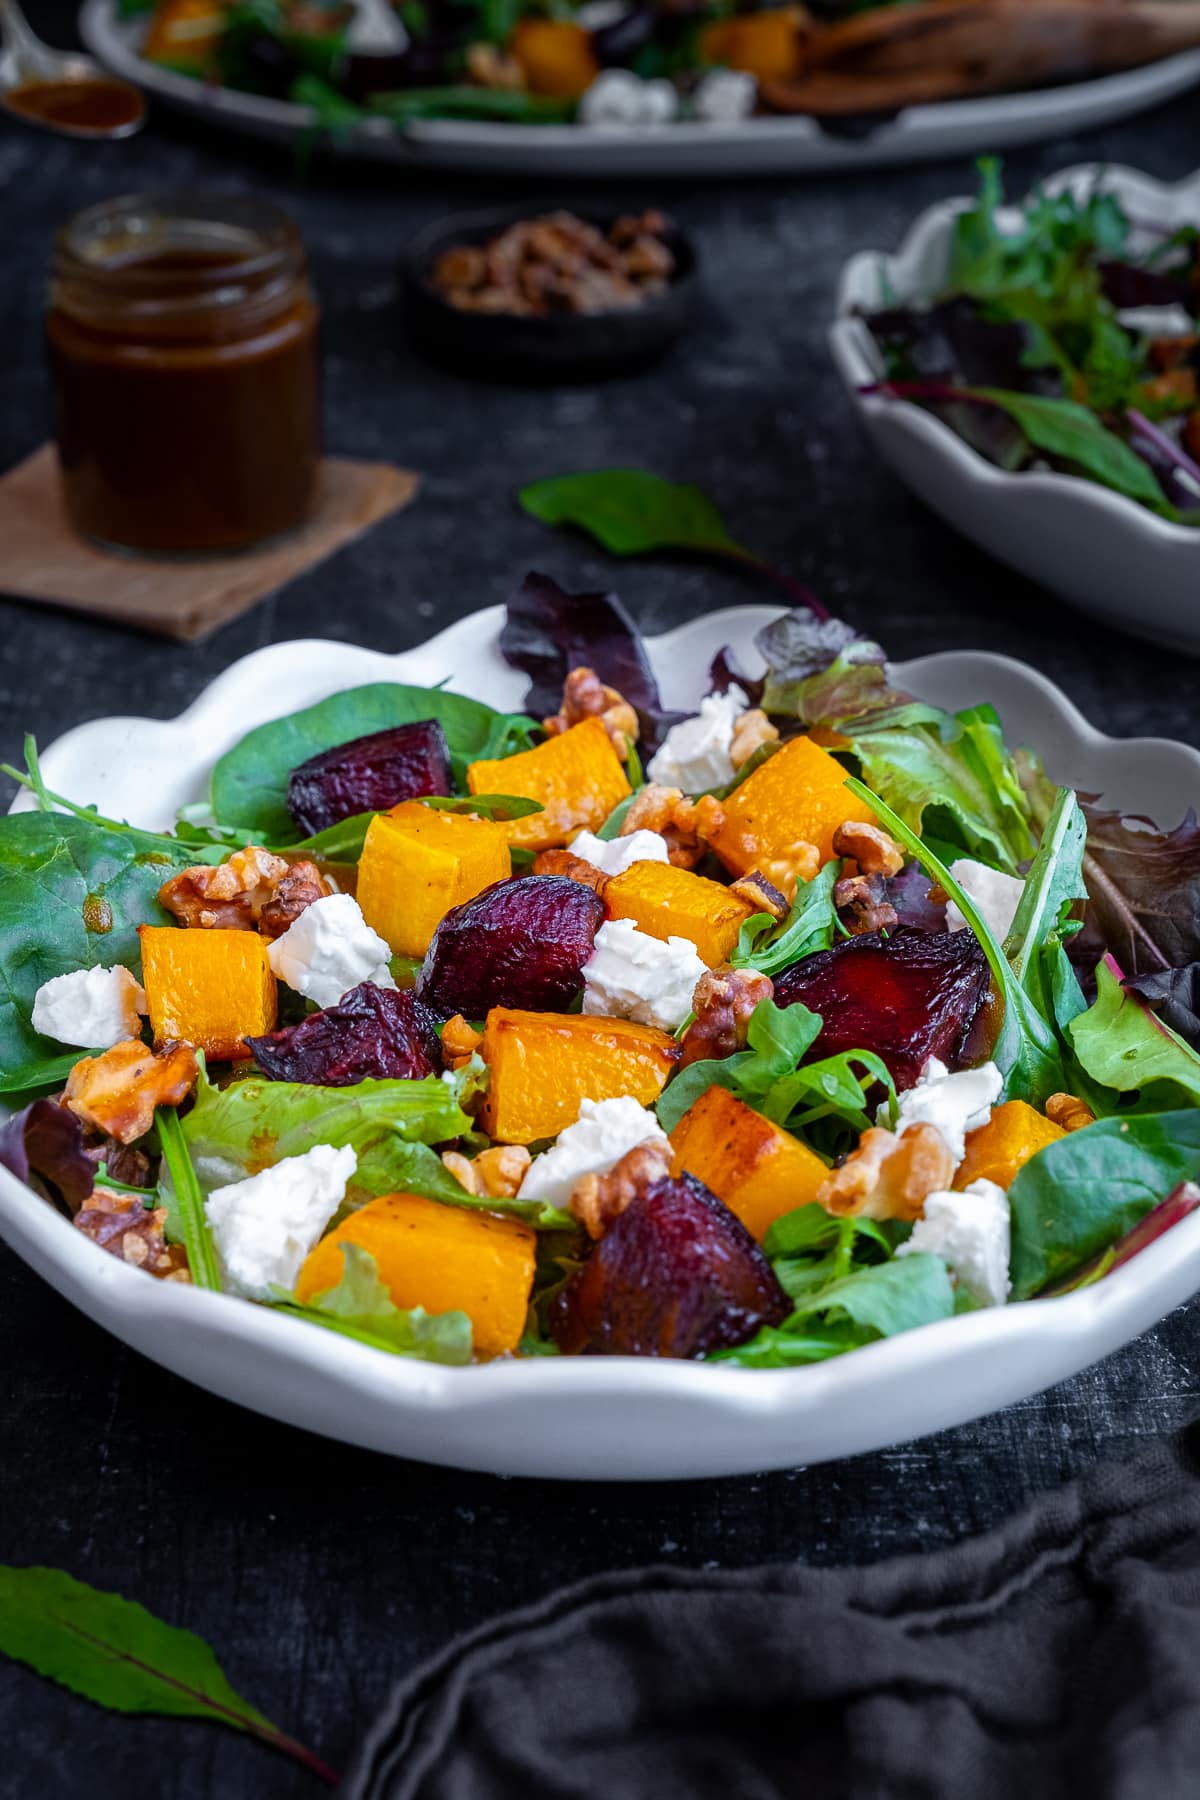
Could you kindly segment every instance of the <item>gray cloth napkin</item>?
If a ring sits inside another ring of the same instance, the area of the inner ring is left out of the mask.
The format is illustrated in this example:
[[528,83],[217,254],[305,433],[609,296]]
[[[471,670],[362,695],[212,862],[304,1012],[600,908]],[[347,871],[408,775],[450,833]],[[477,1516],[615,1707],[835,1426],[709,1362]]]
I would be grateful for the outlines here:
[[471,1633],[399,1683],[359,1752],[344,1791],[349,1800],[721,1800],[999,1800],[1189,1800],[1200,1792],[1200,1425],[1173,1444],[1044,1496],[998,1529],[948,1550],[859,1568],[816,1570],[791,1565],[717,1574],[658,1567],[590,1579]]

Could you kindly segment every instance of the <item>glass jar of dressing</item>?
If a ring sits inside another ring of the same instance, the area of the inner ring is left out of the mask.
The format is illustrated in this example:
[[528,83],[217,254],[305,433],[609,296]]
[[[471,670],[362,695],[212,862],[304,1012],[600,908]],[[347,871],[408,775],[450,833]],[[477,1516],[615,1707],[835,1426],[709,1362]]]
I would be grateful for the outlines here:
[[104,545],[151,554],[228,552],[277,536],[303,524],[311,512],[320,455],[318,312],[300,239],[288,217],[266,203],[236,195],[127,197],[91,208],[70,221],[58,239],[47,318],[57,437],[67,512],[76,531]]

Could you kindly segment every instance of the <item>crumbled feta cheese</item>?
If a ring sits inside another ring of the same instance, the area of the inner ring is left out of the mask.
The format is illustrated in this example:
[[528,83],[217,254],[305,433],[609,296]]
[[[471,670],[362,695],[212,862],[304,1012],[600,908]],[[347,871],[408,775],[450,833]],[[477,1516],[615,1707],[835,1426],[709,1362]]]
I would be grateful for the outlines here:
[[578,118],[580,123],[596,128],[618,128],[630,126],[656,126],[671,122],[678,112],[678,96],[672,82],[659,78],[644,80],[629,70],[612,68],[601,71],[579,101]]
[[[1002,944],[1010,931],[1024,887],[1024,881],[972,859],[959,859],[950,864],[950,872],[976,907],[997,942]],[[954,902],[950,901],[947,906],[947,929],[955,933],[967,928],[967,921]]]
[[270,1300],[274,1286],[292,1290],[302,1265],[342,1201],[348,1181],[355,1172],[357,1158],[354,1150],[318,1144],[303,1154],[287,1158],[256,1175],[210,1192],[205,1211],[213,1234],[226,1290],[250,1299]]
[[[992,1106],[999,1097],[1004,1082],[994,1062],[988,1061],[975,1068],[951,1074],[939,1059],[930,1057],[916,1085],[898,1096],[897,1135],[919,1123],[927,1123],[937,1128],[950,1148],[957,1164],[965,1155],[965,1134],[987,1123]],[[886,1123],[885,1107],[880,1109],[877,1122]]]
[[734,779],[735,770],[729,754],[736,720],[748,707],[748,698],[741,689],[734,685],[721,695],[711,695],[702,700],[699,713],[673,726],[648,766],[647,775],[651,781],[678,788],[690,795],[726,785]]
[[701,79],[692,98],[696,115],[702,122],[712,124],[737,123],[753,114],[758,93],[756,78],[746,71],[718,68],[709,71]]
[[627,836],[619,836],[611,840],[602,840],[589,831],[581,831],[570,844],[570,852],[608,875],[618,875],[637,862],[644,861],[669,862],[669,848],[665,838],[656,832],[640,828]]
[[32,1007],[33,1030],[62,1044],[97,1049],[108,1049],[123,1041],[141,1035],[141,1015],[147,1007],[143,989],[129,970],[120,965],[76,970],[50,979],[37,990]]
[[653,1113],[643,1108],[633,1097],[623,1097],[600,1101],[582,1100],[577,1121],[563,1130],[552,1147],[535,1158],[522,1183],[518,1198],[543,1200],[556,1205],[565,1207],[578,1180],[588,1174],[605,1175],[631,1150],[643,1143],[666,1140],[666,1136]]
[[1152,337],[1173,337],[1190,336],[1195,329],[1192,317],[1186,308],[1178,304],[1133,307],[1119,310],[1116,315],[1119,322],[1125,329]]
[[344,994],[366,981],[384,989],[396,987],[389,968],[390,949],[387,943],[367,925],[357,902],[351,895],[338,893],[317,900],[307,906],[286,932],[269,946],[268,955],[271,968],[281,980],[321,1008],[335,1005]]
[[668,1031],[676,1030],[692,1010],[692,998],[696,985],[707,968],[690,939],[674,935],[664,941],[640,930],[630,919],[618,919],[605,922],[596,933],[594,955],[584,967],[584,1013],[632,1020]]
[[1009,1202],[1003,1189],[988,1179],[977,1179],[961,1192],[937,1191],[926,1196],[923,1217],[916,1222],[908,1240],[897,1249],[897,1256],[924,1251],[940,1256],[963,1289],[981,1306],[1004,1305],[1012,1286],[1009,1273],[1011,1228]]

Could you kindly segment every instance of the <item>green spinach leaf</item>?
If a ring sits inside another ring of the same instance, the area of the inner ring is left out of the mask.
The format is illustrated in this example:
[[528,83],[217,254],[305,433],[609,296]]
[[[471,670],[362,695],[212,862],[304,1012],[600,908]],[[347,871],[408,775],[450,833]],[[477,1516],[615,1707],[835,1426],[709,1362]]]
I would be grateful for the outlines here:
[[1013,1228],[1012,1272],[1014,1301],[1027,1299],[1112,1245],[1179,1184],[1200,1175],[1200,1107],[1181,1110],[1104,1118],[1044,1147],[1020,1170],[1009,1191]]
[[930,1253],[918,1253],[903,1258],[865,1266],[806,1295],[781,1327],[765,1327],[744,1345],[716,1353],[710,1360],[731,1362],[748,1367],[788,1367],[820,1361],[877,1340],[953,1316],[955,1309],[954,1291],[944,1262]]
[[62,1047],[32,1031],[32,1003],[39,987],[53,977],[82,968],[120,964],[140,973],[139,925],[174,923],[156,901],[159,887],[193,859],[182,845],[174,862],[163,848],[164,840],[126,828],[115,830],[86,819],[53,813],[20,813],[0,818],[0,1075],[7,1076],[61,1057]]

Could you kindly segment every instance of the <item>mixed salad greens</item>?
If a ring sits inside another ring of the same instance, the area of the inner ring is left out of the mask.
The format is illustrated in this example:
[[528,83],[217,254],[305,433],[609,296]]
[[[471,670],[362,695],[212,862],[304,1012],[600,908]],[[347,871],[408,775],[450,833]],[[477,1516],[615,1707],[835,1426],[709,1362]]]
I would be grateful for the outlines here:
[[191,78],[305,104],[332,131],[368,119],[402,125],[431,116],[539,124],[577,121],[586,127],[663,126],[678,119],[722,126],[756,113],[801,113],[831,120],[885,118],[904,106],[993,91],[1012,91],[1154,60],[1196,42],[1197,24],[1186,4],[1166,7],[1149,0],[932,0],[810,0],[808,5],[737,4],[737,0],[119,0],[125,16],[150,15],[141,53],[152,63]]
[[1009,471],[1049,468],[1102,484],[1177,523],[1200,525],[1200,230],[1190,226],[1151,240],[1099,178],[1087,194],[1033,192],[1015,219],[1005,211],[999,164],[983,160],[979,198],[954,224],[946,283],[939,294],[910,303],[892,303],[866,317],[883,359],[884,378],[877,391],[924,405],[990,461]]
[[881,647],[802,607],[783,614],[757,638],[766,672],[751,678],[723,651],[697,714],[667,713],[638,634],[615,595],[572,595],[532,574],[511,600],[501,648],[530,678],[527,713],[505,714],[449,691],[376,683],[255,728],[215,764],[208,798],[164,834],[127,826],[48,790],[31,739],[20,780],[37,807],[1,819],[0,1160],[98,1245],[155,1277],[230,1293],[391,1353],[461,1364],[502,1355],[617,1354],[717,1358],[752,1368],[808,1364],[971,1309],[1060,1293],[1100,1278],[1200,1204],[1200,826],[1193,813],[1165,832],[1053,786],[1032,750],[1011,750],[987,701],[952,715],[896,690]]

